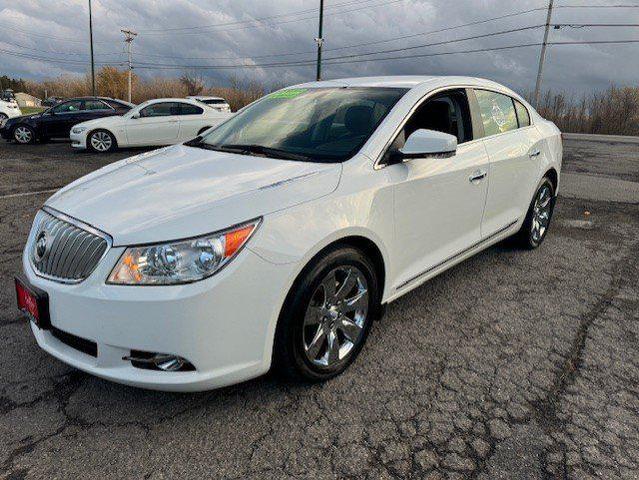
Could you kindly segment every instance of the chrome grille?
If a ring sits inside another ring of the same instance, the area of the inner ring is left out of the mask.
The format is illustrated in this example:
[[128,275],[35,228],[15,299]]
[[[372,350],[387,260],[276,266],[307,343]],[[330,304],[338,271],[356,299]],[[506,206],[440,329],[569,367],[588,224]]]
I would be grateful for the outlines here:
[[36,216],[28,244],[30,261],[37,274],[49,279],[65,283],[79,283],[90,275],[106,252],[110,244],[110,237],[89,226],[58,213],[41,210]]

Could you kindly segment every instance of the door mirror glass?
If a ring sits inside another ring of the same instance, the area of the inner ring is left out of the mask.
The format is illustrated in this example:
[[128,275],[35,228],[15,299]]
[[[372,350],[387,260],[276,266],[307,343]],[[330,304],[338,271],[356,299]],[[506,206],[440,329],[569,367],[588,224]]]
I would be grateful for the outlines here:
[[453,155],[457,149],[457,138],[452,135],[438,131],[423,129],[418,129],[411,134],[406,140],[403,147],[398,150],[394,156],[399,158],[403,161],[412,158],[419,158],[436,155]]

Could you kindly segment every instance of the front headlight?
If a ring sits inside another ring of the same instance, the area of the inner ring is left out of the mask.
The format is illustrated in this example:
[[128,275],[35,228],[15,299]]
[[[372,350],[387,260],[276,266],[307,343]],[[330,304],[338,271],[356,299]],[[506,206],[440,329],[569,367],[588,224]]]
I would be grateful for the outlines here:
[[72,129],[72,133],[77,134],[79,134],[87,130],[87,127],[75,127]]
[[231,261],[246,243],[255,231],[262,219],[256,219],[238,226],[219,232],[191,239],[152,245],[132,247],[127,248],[110,274],[106,283],[124,285],[169,285],[193,282],[213,275]]

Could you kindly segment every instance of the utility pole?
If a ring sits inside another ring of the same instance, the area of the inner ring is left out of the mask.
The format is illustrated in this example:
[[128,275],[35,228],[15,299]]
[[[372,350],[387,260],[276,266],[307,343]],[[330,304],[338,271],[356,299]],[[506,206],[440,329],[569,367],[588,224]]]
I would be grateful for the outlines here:
[[91,0],[88,0],[89,12],[89,22],[90,44],[91,67],[92,89],[92,95],[94,96],[96,95],[95,80],[95,75],[94,52],[93,42],[92,23],[92,11]]
[[132,93],[132,43],[133,39],[137,36],[137,33],[129,29],[122,29],[121,31],[125,36],[125,40],[124,40],[127,45],[128,61],[128,102],[131,103]]
[[534,98],[534,104],[535,108],[538,108],[540,99],[542,79],[548,39],[552,16],[553,2],[555,0],[549,0],[547,15],[547,20],[546,20],[544,37],[540,56],[538,72],[536,83]]
[[315,40],[317,44],[318,48],[317,53],[317,68],[316,79],[317,81],[321,80],[321,58],[323,41],[323,16],[324,0],[320,0],[319,19],[319,31],[318,36]]

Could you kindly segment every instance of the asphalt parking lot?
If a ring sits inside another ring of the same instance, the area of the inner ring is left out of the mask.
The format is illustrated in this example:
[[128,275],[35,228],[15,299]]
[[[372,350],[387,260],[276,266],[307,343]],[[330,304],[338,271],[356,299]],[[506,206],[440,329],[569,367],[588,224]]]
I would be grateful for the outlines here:
[[365,349],[347,373],[324,385],[285,385],[268,376],[232,387],[201,394],[169,394],[124,387],[86,375],[55,360],[38,348],[25,319],[15,309],[12,275],[20,269],[20,255],[34,212],[54,189],[109,162],[137,153],[126,150],[106,157],[73,152],[68,144],[22,146],[0,143],[0,475],[4,478],[344,478],[615,479],[639,479],[639,143],[593,142],[581,139],[565,141],[564,176],[553,224],[543,247],[527,253],[502,243],[457,266],[389,306],[385,318],[374,326]]

